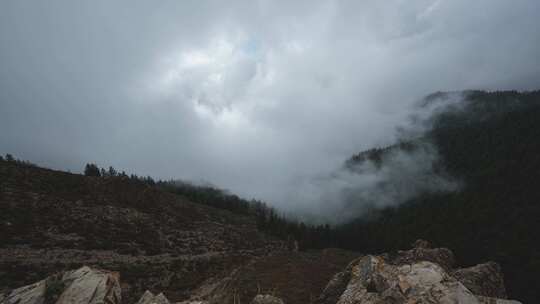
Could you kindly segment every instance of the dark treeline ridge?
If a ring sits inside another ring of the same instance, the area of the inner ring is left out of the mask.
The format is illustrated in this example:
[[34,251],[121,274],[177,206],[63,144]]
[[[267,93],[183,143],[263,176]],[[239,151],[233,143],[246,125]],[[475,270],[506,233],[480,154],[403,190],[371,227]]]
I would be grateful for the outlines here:
[[112,167],[106,169],[100,168],[95,164],[90,163],[85,166],[85,176],[104,177],[120,177],[127,178],[156,187],[162,190],[182,196],[193,202],[230,211],[234,213],[254,217],[260,230],[285,240],[296,240],[300,249],[321,248],[331,247],[334,243],[333,236],[329,225],[312,225],[292,219],[284,214],[280,214],[277,210],[269,206],[263,201],[253,199],[249,200],[244,199],[227,191],[211,185],[197,185],[189,182],[177,180],[155,180],[149,176],[140,176],[133,174],[128,176],[124,171],[120,172]]
[[[124,171],[119,171],[111,166],[106,169],[92,163],[87,163],[84,169],[84,175],[89,177],[106,178],[125,178],[138,183],[182,196],[194,203],[202,204],[216,208],[227,210],[236,214],[254,217],[259,230],[284,240],[295,241],[301,250],[326,248],[335,246],[335,235],[329,224],[314,225],[308,224],[281,213],[274,208],[269,206],[263,201],[253,199],[249,200],[242,198],[227,191],[211,185],[197,185],[189,182],[178,180],[157,180],[149,176],[141,176],[134,174],[128,174]],[[0,156],[0,161],[14,162],[19,165],[35,167],[38,166],[28,161],[18,159],[9,153],[4,157]]]
[[329,225],[310,225],[303,222],[292,219],[282,214],[262,201],[253,199],[247,200],[216,187],[208,185],[195,185],[188,182],[171,180],[172,181],[159,181],[155,184],[160,189],[180,195],[184,196],[194,202],[200,203],[217,208],[225,209],[236,213],[255,217],[260,230],[267,232],[283,239],[297,240],[301,248],[305,249],[312,248],[324,248],[330,246],[332,242],[330,233],[331,229]]
[[[445,111],[433,117],[433,127],[421,140],[430,140],[438,150],[441,164],[449,174],[462,181],[464,187],[457,192],[423,194],[400,206],[381,210],[369,217],[363,217],[336,228],[337,246],[366,252],[381,252],[403,248],[416,239],[423,238],[452,249],[462,265],[472,265],[490,259],[501,264],[505,275],[506,285],[511,296],[527,303],[540,303],[540,191],[540,91],[526,92],[507,91],[497,92],[470,91],[464,93],[464,103],[459,107]],[[408,149],[410,145],[397,144],[391,147],[367,151],[354,156],[348,161],[348,165],[367,160],[380,161],[383,154],[394,149]],[[439,93],[432,98],[445,98],[445,93]]]

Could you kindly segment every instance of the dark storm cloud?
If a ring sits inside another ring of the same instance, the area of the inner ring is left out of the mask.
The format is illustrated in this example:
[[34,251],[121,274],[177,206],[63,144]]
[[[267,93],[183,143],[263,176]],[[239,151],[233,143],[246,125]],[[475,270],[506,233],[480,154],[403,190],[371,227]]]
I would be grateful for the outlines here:
[[207,180],[240,194],[264,199],[285,209],[293,210],[317,200],[305,199],[297,186],[332,171],[352,154],[371,146],[392,143],[396,127],[405,124],[409,107],[422,96],[437,90],[484,89],[533,89],[539,86],[540,66],[536,64],[540,48],[540,2],[533,0],[501,1],[294,1],[294,5],[287,1],[8,1],[0,2],[0,150],[49,166],[77,171],[88,161],[163,178],[176,177],[195,180]]

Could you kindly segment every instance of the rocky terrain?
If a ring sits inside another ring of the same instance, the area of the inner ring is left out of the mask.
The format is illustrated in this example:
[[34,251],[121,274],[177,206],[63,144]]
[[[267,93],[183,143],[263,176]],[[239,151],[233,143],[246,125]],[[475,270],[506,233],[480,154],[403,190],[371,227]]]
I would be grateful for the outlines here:
[[[506,304],[520,304],[516,301],[507,300],[502,274],[497,264],[491,262],[464,269],[453,269],[454,259],[452,252],[444,248],[431,249],[426,241],[418,241],[413,249],[392,254],[362,256],[354,260],[341,272],[334,275],[317,299],[305,299],[302,303],[331,304],[352,304],[399,303],[406,304],[419,303]],[[46,304],[50,303],[63,304],[73,303],[88,304],[98,303],[115,304],[122,303],[122,286],[119,273],[84,266],[78,269],[55,274],[35,283],[12,290],[0,296],[0,303],[5,304]],[[188,299],[177,304],[241,303],[241,293],[231,290],[232,283],[238,280],[237,273],[247,270],[242,267],[234,271],[232,275],[214,285],[207,294],[194,294]],[[146,290],[135,304],[171,304],[165,293],[153,293]],[[290,303],[272,294],[259,294],[252,297],[251,304],[279,304]],[[293,273],[285,273],[292,275],[287,282],[293,283],[296,278]],[[232,288],[240,292],[243,286],[236,286]]]
[[169,291],[168,295],[175,300],[183,299],[206,279],[226,274],[249,259],[281,249],[283,242],[259,232],[253,219],[228,212],[192,203],[181,197],[160,191],[141,183],[120,177],[108,178],[95,178],[2,161],[0,167],[0,291],[31,283],[54,273],[87,265],[122,272],[124,300],[132,301],[147,289]]
[[[0,293],[39,281],[46,277],[85,266],[121,273],[122,298],[124,303],[135,303],[147,289],[155,293],[164,292],[171,301],[185,300],[194,295],[208,297],[210,292],[216,298],[231,303],[239,299],[244,303],[260,291],[277,292],[292,303],[299,303],[309,297],[315,298],[331,276],[345,266],[356,254],[342,250],[294,252],[288,250],[285,242],[259,231],[253,218],[191,202],[183,197],[162,191],[143,183],[124,177],[90,177],[42,168],[23,163],[0,161]],[[295,278],[296,284],[288,284],[288,278]]]
[[503,277],[500,268],[496,263],[490,262],[467,268],[455,269],[455,259],[453,253],[447,248],[431,248],[428,242],[420,240],[414,244],[413,249],[392,254],[372,255],[367,255],[356,259],[349,264],[344,271],[337,273],[330,281],[317,301],[317,304],[347,304],[360,303],[364,304],[379,303],[419,303],[508,304],[517,304],[521,302],[507,300]]
[[365,255],[339,249],[296,251],[282,241],[259,231],[253,218],[194,203],[184,198],[124,177],[97,178],[46,169],[23,163],[0,161],[0,304],[129,303],[149,304],[188,303],[243,303],[298,304],[305,303],[328,304],[371,303],[519,303],[508,300],[501,270],[498,264],[491,262],[466,268],[456,268],[456,258],[448,248],[431,248],[427,241],[417,241],[411,250],[375,255]]

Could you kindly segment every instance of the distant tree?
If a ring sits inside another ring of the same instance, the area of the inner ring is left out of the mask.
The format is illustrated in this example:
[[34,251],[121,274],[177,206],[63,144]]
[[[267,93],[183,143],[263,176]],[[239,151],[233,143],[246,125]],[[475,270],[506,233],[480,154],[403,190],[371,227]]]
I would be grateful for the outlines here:
[[111,176],[117,176],[118,174],[116,170],[117,169],[114,169],[111,165],[108,170],[108,175]]
[[98,177],[101,176],[100,170],[99,170],[98,166],[92,163],[87,163],[89,164],[86,164],[84,172],[85,176],[94,176]]
[[103,168],[100,169],[101,175],[101,176],[106,177],[104,176],[108,176],[108,172]]
[[14,158],[11,154],[7,153],[5,157],[6,161],[12,162],[16,160]]
[[146,176],[148,177],[144,178],[144,181],[148,184],[152,186],[155,185],[155,181],[154,180],[151,176]]

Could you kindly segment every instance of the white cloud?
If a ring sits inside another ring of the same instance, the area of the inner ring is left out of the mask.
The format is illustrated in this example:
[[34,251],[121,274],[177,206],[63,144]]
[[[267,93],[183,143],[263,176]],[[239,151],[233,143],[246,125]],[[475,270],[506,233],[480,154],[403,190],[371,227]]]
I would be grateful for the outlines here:
[[540,67],[534,64],[540,52],[540,2],[533,0],[507,1],[502,0],[324,1],[230,1],[163,2],[94,1],[83,4],[52,0],[42,4],[7,1],[0,4],[0,122],[0,146],[6,151],[46,165],[78,171],[86,160],[165,178],[205,179],[243,195],[261,198],[286,209],[305,202],[290,197],[311,197],[310,193],[297,194],[299,184],[333,171],[350,155],[363,149],[392,142],[396,127],[406,121],[408,107],[419,98],[434,91],[476,88],[495,89],[532,89],[539,85]]

